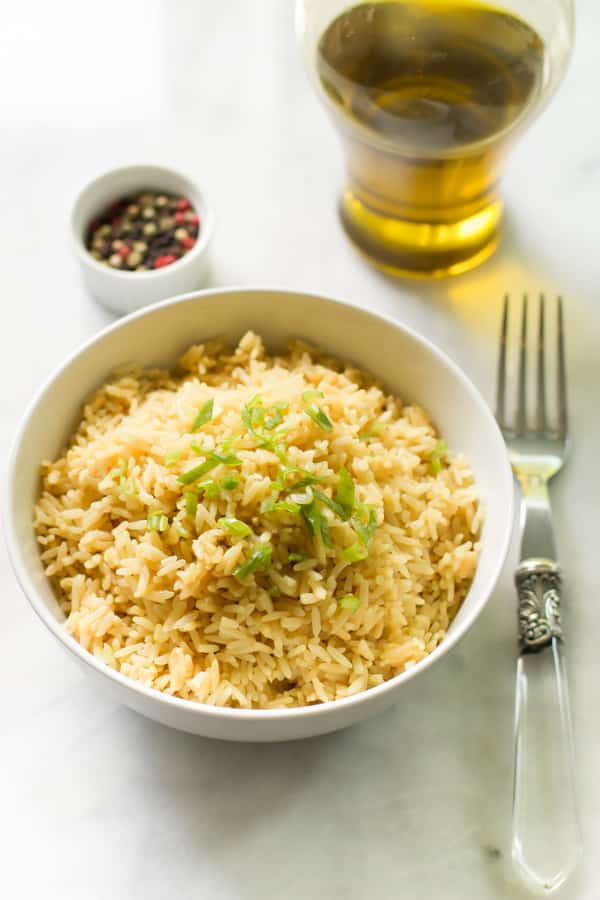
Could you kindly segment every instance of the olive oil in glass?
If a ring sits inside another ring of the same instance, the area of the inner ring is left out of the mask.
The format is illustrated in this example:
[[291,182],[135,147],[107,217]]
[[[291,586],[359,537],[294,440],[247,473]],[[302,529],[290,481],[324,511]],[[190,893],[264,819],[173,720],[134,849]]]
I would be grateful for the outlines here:
[[339,203],[342,222],[352,241],[378,266],[393,273],[417,276],[443,275],[462,271],[484,260],[496,246],[502,207],[495,190],[503,158],[520,124],[544,87],[545,45],[535,30],[515,14],[471,0],[388,0],[357,5],[338,15],[322,34],[316,48],[317,74],[344,141],[350,182]]

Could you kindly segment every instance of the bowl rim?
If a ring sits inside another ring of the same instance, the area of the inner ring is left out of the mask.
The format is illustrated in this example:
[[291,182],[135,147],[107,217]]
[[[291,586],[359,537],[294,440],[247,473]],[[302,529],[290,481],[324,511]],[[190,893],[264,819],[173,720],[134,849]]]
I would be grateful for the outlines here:
[[[81,264],[87,266],[102,276],[122,281],[123,285],[130,284],[133,275],[136,282],[161,279],[165,280],[172,275],[174,270],[179,273],[206,252],[215,230],[216,218],[214,208],[208,199],[205,191],[185,172],[168,167],[151,163],[142,163],[111,168],[102,172],[86,183],[78,192],[72,205],[69,225],[72,245],[75,253]],[[163,174],[178,179],[189,187],[188,193],[193,193],[202,202],[203,210],[196,210],[201,217],[200,227],[197,241],[193,248],[173,264],[157,269],[141,272],[123,271],[103,265],[93,258],[84,244],[84,233],[76,225],[76,220],[80,207],[86,196],[102,183],[110,184],[111,179],[123,173],[143,173],[145,170],[154,172],[154,178]]]
[[388,694],[434,664],[451,650],[471,628],[487,604],[496,586],[507,556],[513,529],[513,512],[514,498],[512,470],[505,450],[502,471],[498,473],[500,488],[505,495],[506,522],[503,537],[489,575],[483,601],[475,608],[454,633],[447,635],[433,651],[409,669],[377,685],[350,696],[309,706],[267,709],[243,709],[215,706],[173,696],[138,682],[100,661],[71,636],[40,599],[21,552],[12,515],[12,496],[16,473],[16,465],[23,436],[31,419],[51,385],[71,364],[112,333],[136,320],[149,316],[165,308],[205,297],[235,293],[287,294],[296,295],[358,311],[404,333],[424,349],[438,358],[455,376],[477,406],[480,414],[495,435],[500,446],[505,447],[501,432],[491,411],[478,389],[457,364],[442,350],[411,327],[396,321],[386,314],[372,311],[352,302],[314,292],[285,288],[242,285],[187,292],[142,309],[114,321],[85,341],[49,374],[30,401],[20,421],[10,449],[6,471],[6,488],[3,492],[2,515],[9,558],[18,582],[34,611],[58,641],[77,658],[106,678],[152,702],[156,702],[168,709],[201,718],[206,716],[214,720],[223,719],[232,722],[271,722],[284,720],[318,718],[371,702]]

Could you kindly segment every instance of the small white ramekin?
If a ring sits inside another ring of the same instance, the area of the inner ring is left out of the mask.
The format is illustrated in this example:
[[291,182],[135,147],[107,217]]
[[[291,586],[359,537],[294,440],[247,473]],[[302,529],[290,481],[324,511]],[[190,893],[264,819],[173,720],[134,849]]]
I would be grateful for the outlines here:
[[[117,314],[127,314],[176,295],[200,288],[205,284],[208,272],[208,248],[214,229],[214,213],[204,194],[190,178],[171,169],[152,165],[135,165],[111,170],[99,176],[82,189],[74,204],[71,220],[71,229],[74,248],[86,286],[99,302]],[[117,199],[145,190],[182,195],[190,200],[200,219],[198,239],[194,247],[178,261],[160,269],[141,272],[121,271],[100,263],[90,254],[85,245],[86,232],[91,222]]]

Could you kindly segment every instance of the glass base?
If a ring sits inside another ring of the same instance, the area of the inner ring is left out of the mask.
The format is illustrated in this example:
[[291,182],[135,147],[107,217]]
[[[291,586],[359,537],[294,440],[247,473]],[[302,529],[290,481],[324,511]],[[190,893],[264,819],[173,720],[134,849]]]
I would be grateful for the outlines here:
[[500,200],[494,200],[475,214],[458,221],[434,224],[402,220],[376,212],[363,204],[349,188],[342,195],[339,206],[340,217],[346,233],[362,254],[377,267],[392,275],[415,278],[437,278],[464,272],[480,264],[491,255],[497,246],[503,205]]

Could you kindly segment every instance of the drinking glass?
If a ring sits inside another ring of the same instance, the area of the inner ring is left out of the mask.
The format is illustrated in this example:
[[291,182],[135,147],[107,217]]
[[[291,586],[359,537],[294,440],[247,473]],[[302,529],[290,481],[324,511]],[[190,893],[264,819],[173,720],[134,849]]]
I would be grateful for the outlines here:
[[297,0],[297,26],[309,74],[343,141],[348,179],[339,201],[339,215],[347,234],[361,252],[380,268],[401,276],[441,276],[465,271],[485,260],[497,245],[503,207],[496,189],[507,154],[517,138],[545,106],[559,84],[570,55],[573,39],[573,0],[506,0],[502,6],[489,6],[474,0],[379,0],[349,6],[347,0]]

